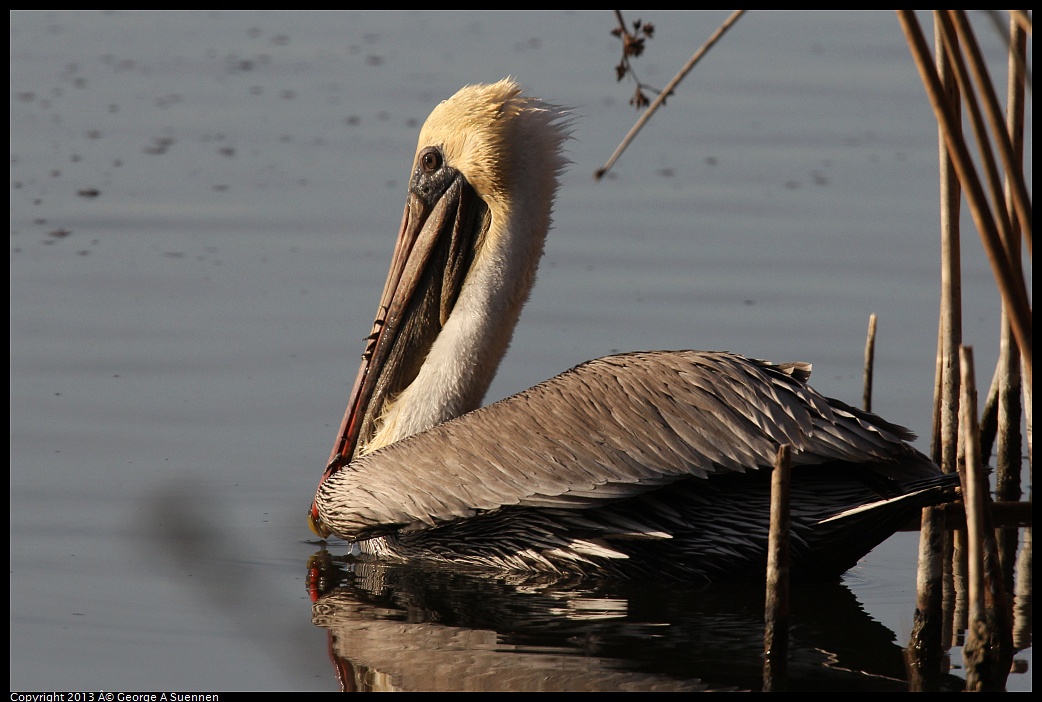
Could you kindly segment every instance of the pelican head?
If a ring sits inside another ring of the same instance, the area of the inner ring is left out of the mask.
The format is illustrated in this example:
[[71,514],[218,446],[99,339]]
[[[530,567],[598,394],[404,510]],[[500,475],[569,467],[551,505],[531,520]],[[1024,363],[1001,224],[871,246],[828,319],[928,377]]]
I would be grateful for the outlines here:
[[[508,346],[520,312],[532,288],[548,229],[558,178],[566,162],[561,152],[569,128],[565,110],[525,95],[512,79],[466,87],[436,107],[422,126],[411,172],[405,207],[391,266],[340,430],[321,483],[353,459],[479,407]],[[313,502],[310,514],[311,529],[323,537],[329,534]]]

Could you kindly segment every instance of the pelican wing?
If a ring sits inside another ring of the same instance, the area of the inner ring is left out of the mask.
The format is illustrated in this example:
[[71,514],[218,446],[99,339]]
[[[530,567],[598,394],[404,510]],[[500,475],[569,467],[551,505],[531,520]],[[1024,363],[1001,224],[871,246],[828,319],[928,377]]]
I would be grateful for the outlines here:
[[342,537],[351,538],[408,527],[440,524],[510,505],[541,507],[587,507],[629,497],[683,478],[770,468],[779,444],[791,444],[793,466],[839,461],[865,465],[885,476],[889,465],[902,480],[933,475],[935,467],[905,442],[913,437],[907,430],[818,394],[805,383],[811,369],[804,364],[774,365],[727,353],[683,351],[633,353],[592,360],[519,394],[400,441],[351,463],[320,487],[331,527]]

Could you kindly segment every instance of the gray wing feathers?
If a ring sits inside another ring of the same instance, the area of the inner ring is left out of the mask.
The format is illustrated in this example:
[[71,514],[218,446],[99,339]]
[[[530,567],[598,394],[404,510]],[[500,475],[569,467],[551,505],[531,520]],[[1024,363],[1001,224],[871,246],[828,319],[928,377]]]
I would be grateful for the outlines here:
[[904,429],[821,396],[804,383],[811,369],[805,364],[774,365],[730,354],[682,351],[627,354],[594,360],[512,397],[396,443],[353,462],[324,483],[329,508],[344,533],[360,533],[409,524],[430,525],[505,506],[578,507],[630,496],[687,476],[707,477],[714,473],[754,470],[771,466],[780,443],[793,445],[793,465],[815,464],[838,460],[860,463],[879,461],[897,464],[916,452],[903,442],[911,435]]

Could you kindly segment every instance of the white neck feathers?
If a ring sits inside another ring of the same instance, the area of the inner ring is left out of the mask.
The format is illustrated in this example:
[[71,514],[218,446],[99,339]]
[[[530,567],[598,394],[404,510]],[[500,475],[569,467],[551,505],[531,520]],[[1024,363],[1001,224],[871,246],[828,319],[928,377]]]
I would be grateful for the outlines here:
[[518,86],[508,79],[488,86],[469,86],[436,108],[422,130],[417,153],[431,144],[442,146],[447,163],[461,172],[489,208],[490,224],[453,309],[413,383],[388,404],[376,435],[365,449],[365,453],[478,408],[507,349],[522,308],[531,291],[551,220],[551,212],[560,174],[566,162],[560,151],[567,136],[567,115],[561,109],[521,95]]

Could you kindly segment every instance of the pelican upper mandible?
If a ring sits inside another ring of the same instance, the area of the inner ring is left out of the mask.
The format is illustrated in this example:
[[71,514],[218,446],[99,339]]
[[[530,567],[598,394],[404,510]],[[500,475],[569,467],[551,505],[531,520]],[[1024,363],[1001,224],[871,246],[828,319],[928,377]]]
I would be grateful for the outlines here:
[[567,111],[524,94],[513,80],[466,87],[434,109],[420,132],[403,217],[388,276],[341,427],[309,515],[313,531],[349,540],[356,555],[389,559],[423,559],[499,569],[623,575],[655,574],[705,581],[761,575],[766,561],[770,472],[779,445],[792,446],[791,567],[794,577],[836,577],[903,525],[920,507],[952,498],[955,481],[907,443],[914,437],[905,429],[816,393],[807,383],[811,367],[798,363],[777,365],[724,352],[660,351],[623,354],[589,361],[517,395],[479,409],[531,290],[549,226],[570,121]]

